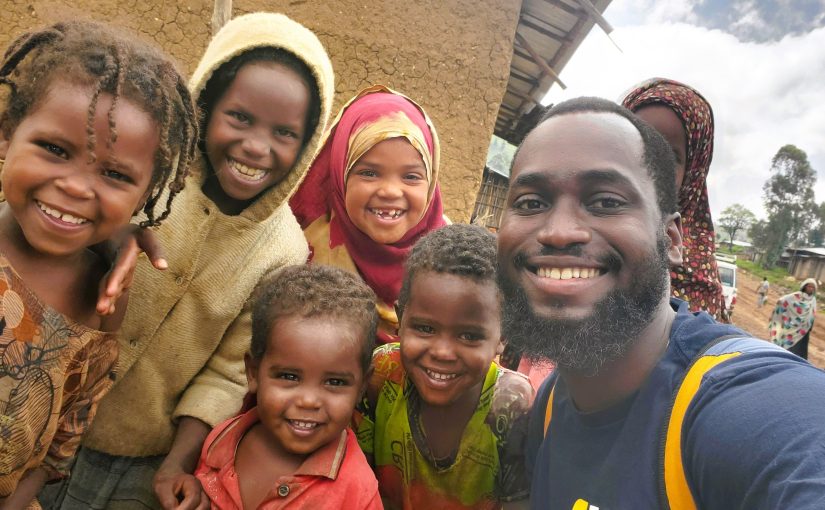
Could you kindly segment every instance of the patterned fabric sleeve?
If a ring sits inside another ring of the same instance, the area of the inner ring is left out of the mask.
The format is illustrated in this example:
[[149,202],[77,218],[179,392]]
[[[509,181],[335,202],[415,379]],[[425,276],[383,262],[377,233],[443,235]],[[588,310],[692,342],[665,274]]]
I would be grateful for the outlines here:
[[522,374],[501,368],[487,422],[497,439],[499,462],[499,469],[496,484],[497,499],[502,502],[509,502],[527,499],[530,493],[530,481],[526,471],[525,448],[530,410],[534,399],[534,391],[528,379]]
[[375,402],[371,402],[366,395],[361,402],[356,407],[352,420],[352,428],[356,435],[357,440],[360,447],[370,463],[373,464],[374,456],[374,452]]
[[372,371],[363,400],[357,405],[352,421],[352,427],[356,435],[359,445],[372,465],[374,458],[374,438],[376,410],[381,390],[386,382],[390,379],[397,379],[400,375],[400,351],[398,343],[390,343],[378,347],[374,351],[371,365]]
[[63,393],[63,402],[54,437],[41,467],[49,473],[51,479],[58,479],[68,476],[75,455],[83,435],[93,420],[99,402],[112,386],[115,379],[115,366],[118,354],[118,345],[114,334],[106,334],[99,339],[91,341],[85,349],[81,350],[67,369]]

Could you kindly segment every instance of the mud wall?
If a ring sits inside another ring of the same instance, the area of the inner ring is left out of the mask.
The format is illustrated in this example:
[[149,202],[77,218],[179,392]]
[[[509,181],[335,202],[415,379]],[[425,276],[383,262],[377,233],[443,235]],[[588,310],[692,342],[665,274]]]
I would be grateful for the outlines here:
[[[384,83],[416,99],[432,117],[442,141],[442,165],[441,182],[447,214],[455,221],[467,221],[472,211],[498,109],[506,87],[513,41],[521,0],[236,0],[233,4],[235,15],[261,10],[283,12],[315,31],[327,48],[336,71],[336,109],[359,89],[373,83]],[[193,70],[209,39],[213,0],[186,0],[170,2],[166,0],[4,0],[0,14],[0,46],[5,47],[11,38],[34,26],[79,15],[122,25],[153,39],[173,55],[189,72]]]

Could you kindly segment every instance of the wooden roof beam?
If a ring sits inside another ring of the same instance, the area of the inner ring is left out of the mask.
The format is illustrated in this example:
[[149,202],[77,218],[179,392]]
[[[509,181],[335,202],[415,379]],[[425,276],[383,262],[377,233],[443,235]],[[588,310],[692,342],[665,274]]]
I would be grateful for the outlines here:
[[580,10],[560,0],[544,0],[545,2],[566,12],[573,15],[578,16],[582,13]]
[[504,103],[501,103],[500,108],[503,108],[512,112],[518,114],[518,112],[516,109],[512,108]]
[[519,45],[526,49],[531,56],[533,60],[539,67],[542,71],[542,74],[550,75],[559,84],[562,89],[566,89],[566,86],[559,76],[545,60],[536,52],[525,38],[516,32],[516,40],[518,41]]
[[567,37],[567,29],[558,26],[528,11],[522,11],[520,15],[521,19],[542,27],[546,30],[550,30],[562,37]]
[[514,69],[511,69],[510,76],[526,83],[527,83],[533,87],[536,87],[538,84],[537,80],[531,77],[527,77],[523,76]]
[[537,105],[540,104],[540,101],[535,99],[532,97],[528,95],[523,94],[513,90],[508,90],[505,92],[525,101],[527,101]]
[[232,0],[214,0],[213,13],[211,21],[212,31],[212,35],[216,34],[232,17]]
[[521,16],[519,23],[524,26],[532,29],[546,36],[558,41],[572,43],[572,39],[565,35],[555,34],[557,33],[552,32],[546,28],[539,25],[538,24],[527,19],[523,16]]
[[610,24],[594,6],[589,0],[575,0],[595,22],[595,23],[599,25],[605,33],[609,35],[613,31],[613,27]]

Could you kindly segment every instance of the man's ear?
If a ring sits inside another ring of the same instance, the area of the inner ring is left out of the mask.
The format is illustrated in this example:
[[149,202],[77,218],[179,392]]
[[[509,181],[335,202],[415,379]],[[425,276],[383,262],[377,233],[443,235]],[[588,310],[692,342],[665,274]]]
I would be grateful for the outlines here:
[[256,393],[258,384],[258,372],[260,361],[253,358],[248,351],[244,356],[244,361],[249,393]]
[[666,235],[669,240],[669,245],[667,249],[668,259],[671,267],[676,267],[681,266],[683,262],[682,249],[682,234],[681,217],[680,213],[676,212],[669,215],[666,219],[665,223]]

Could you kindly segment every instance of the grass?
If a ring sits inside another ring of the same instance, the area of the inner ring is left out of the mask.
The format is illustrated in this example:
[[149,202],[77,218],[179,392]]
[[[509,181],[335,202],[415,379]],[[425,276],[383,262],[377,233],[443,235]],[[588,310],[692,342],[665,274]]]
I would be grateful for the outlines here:
[[734,245],[732,250],[729,249],[729,244],[726,242],[721,242],[717,250],[718,253],[733,254],[737,254],[745,250],[742,246]]
[[748,260],[741,259],[737,259],[736,263],[737,267],[761,279],[767,277],[770,284],[773,285],[777,285],[782,287],[795,286],[795,283],[787,279],[787,278],[791,276],[784,268],[776,267],[769,269],[765,269],[760,265]]

